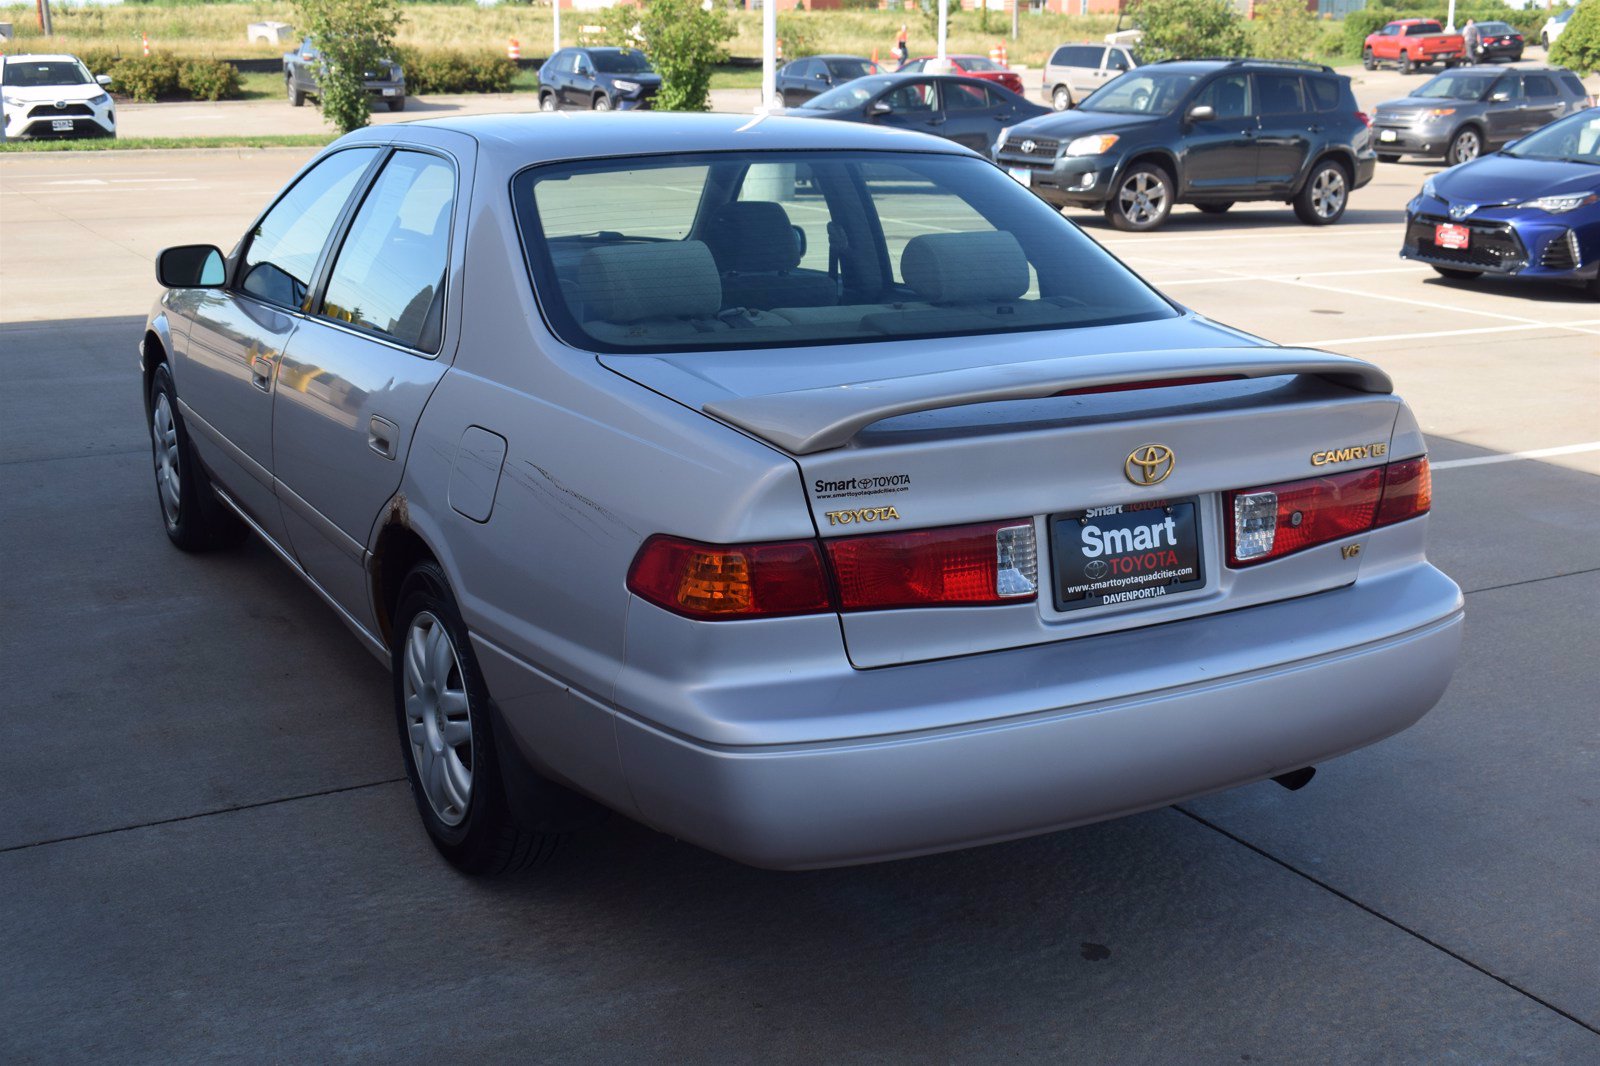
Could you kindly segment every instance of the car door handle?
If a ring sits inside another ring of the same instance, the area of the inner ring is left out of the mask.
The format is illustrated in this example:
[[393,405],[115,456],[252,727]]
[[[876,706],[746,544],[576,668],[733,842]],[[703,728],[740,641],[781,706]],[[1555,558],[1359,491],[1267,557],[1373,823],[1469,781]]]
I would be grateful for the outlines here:
[[369,422],[368,446],[372,451],[388,460],[393,460],[396,456],[396,443],[398,436],[398,429],[395,424],[379,416],[373,415]]
[[271,355],[257,355],[253,357],[251,364],[252,383],[259,389],[265,392],[270,391],[274,362]]

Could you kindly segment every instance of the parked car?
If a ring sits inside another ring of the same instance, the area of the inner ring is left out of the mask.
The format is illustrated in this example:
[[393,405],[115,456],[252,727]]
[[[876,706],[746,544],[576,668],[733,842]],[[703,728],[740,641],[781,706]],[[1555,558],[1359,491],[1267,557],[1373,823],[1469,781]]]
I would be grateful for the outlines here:
[[780,94],[782,106],[798,106],[832,88],[865,76],[882,72],[872,60],[862,57],[846,55],[824,55],[803,58],[787,63],[776,72],[776,91]]
[[1139,65],[1134,53],[1128,45],[1081,42],[1060,45],[1053,52],[1044,69],[1042,84],[1043,94],[1056,111],[1069,109],[1110,80]]
[[[286,95],[292,106],[302,107],[308,98],[319,97],[318,76],[322,61],[312,37],[306,36],[296,50],[286,53],[283,58]],[[405,110],[407,95],[404,72],[400,64],[391,60],[385,60],[375,69],[364,72],[365,87],[371,96],[387,105],[390,111]]]
[[[400,757],[427,835],[461,869],[488,873],[534,862],[596,802],[741,862],[792,869],[874,861],[1053,831],[1275,776],[1297,788],[1314,764],[1390,736],[1421,718],[1446,689],[1462,637],[1462,592],[1423,556],[1431,493],[1424,436],[1382,370],[1354,358],[1269,345],[1177,307],[989,163],[945,141],[860,125],[723,115],[474,116],[358,130],[322,151],[247,228],[230,257],[210,245],[167,248],[156,261],[165,290],[142,333],[141,358],[160,519],[178,548],[217,546],[252,528],[390,669]],[[788,176],[804,169],[816,187],[800,205]]]
[[1050,111],[994,83],[961,76],[895,73],[861,78],[816,97],[786,113],[798,117],[869,123],[929,134],[951,140],[990,157],[1003,128]]
[[1426,262],[1447,279],[1472,280],[1485,274],[1582,281],[1592,296],[1600,300],[1600,119],[1600,111],[1588,110],[1553,123],[1498,151],[1431,177],[1408,207],[1402,258]]
[[1566,7],[1548,17],[1540,31],[1540,43],[1547,51],[1560,36],[1576,9],[1576,5]]
[[926,56],[911,60],[899,68],[895,73],[920,73],[932,69],[937,73],[958,74],[993,82],[1018,95],[1025,95],[1021,76],[988,57],[977,55],[946,55],[947,70],[935,70],[938,61],[936,56]]
[[661,77],[654,70],[645,54],[637,49],[583,47],[561,49],[540,67],[538,95],[540,110],[579,109],[603,111],[615,110],[622,111],[648,108],[661,85]]
[[1523,58],[1525,42],[1521,33],[1509,24],[1502,21],[1490,21],[1475,24],[1476,41],[1474,46],[1469,47],[1468,61],[1475,63],[1497,62],[1502,60],[1519,61]]
[[1379,103],[1373,118],[1379,161],[1393,162],[1403,155],[1442,157],[1450,166],[1466,162],[1525,135],[1554,120],[1588,107],[1588,93],[1582,82],[1568,70],[1548,67],[1501,71],[1492,69],[1457,69],[1437,75],[1408,97]]
[[1299,219],[1311,225],[1331,224],[1343,216],[1351,192],[1371,181],[1375,168],[1367,117],[1358,109],[1348,79],[1324,66],[1257,60],[1167,61],[1140,67],[1107,84],[1072,111],[1050,114],[1005,130],[996,158],[1015,178],[1054,205],[1103,209],[1112,225],[1125,230],[1149,230],[1163,224],[1175,203],[1192,203],[1209,213],[1222,213],[1239,201],[1274,200],[1292,203]]
[[3,97],[4,139],[91,137],[116,137],[115,105],[106,88],[112,80],[106,75],[93,75],[75,55],[56,54],[0,56],[0,93]]
[[1385,63],[1393,63],[1403,75],[1413,74],[1419,66],[1438,63],[1448,68],[1466,59],[1465,40],[1460,33],[1448,32],[1435,20],[1413,18],[1392,21],[1366,38],[1363,49],[1363,67],[1372,70]]

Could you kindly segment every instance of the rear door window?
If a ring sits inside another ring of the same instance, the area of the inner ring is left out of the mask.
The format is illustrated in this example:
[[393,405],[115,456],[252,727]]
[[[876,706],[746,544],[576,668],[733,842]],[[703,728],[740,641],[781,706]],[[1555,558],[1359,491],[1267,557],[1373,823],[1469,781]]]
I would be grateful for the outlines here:
[[265,214],[250,235],[241,264],[237,285],[247,294],[283,307],[302,308],[309,292],[315,267],[338,219],[356,185],[379,151],[375,148],[357,148],[336,152],[315,165]]
[[332,269],[323,305],[323,315],[381,334],[405,346],[432,353],[439,350],[455,188],[454,168],[441,157],[414,151],[395,152],[365,198],[352,223]]
[[983,87],[957,83],[945,83],[945,108],[949,111],[970,111],[986,109],[992,105]]
[[1264,116],[1278,116],[1304,113],[1307,109],[1303,98],[1300,77],[1296,75],[1272,74],[1258,74],[1255,76],[1258,95],[1258,110]]
[[1540,74],[1528,74],[1523,76],[1523,83],[1526,95],[1532,98],[1547,98],[1557,96],[1557,91],[1554,81],[1548,76]]

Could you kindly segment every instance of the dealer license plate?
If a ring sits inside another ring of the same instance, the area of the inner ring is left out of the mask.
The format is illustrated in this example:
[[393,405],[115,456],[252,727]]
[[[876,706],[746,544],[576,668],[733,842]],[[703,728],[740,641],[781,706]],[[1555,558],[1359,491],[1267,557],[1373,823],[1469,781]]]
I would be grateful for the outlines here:
[[1398,139],[1398,133],[1394,130],[1388,129],[1384,129],[1379,132],[1379,140],[1382,142],[1391,142]]
[[54,119],[51,123],[52,132],[67,132],[73,130],[74,126],[74,121],[70,119]]
[[1204,586],[1197,500],[1189,498],[1148,503],[1102,507],[1054,515],[1050,523],[1054,563],[1055,603],[1058,610],[1073,610],[1153,600]]
[[1009,175],[1024,187],[1031,187],[1031,181],[1032,171],[1026,168],[1020,168],[1014,167],[1009,169]]
[[1447,223],[1436,224],[1434,242],[1436,246],[1448,249],[1461,250],[1468,249],[1470,242],[1470,230],[1464,226]]

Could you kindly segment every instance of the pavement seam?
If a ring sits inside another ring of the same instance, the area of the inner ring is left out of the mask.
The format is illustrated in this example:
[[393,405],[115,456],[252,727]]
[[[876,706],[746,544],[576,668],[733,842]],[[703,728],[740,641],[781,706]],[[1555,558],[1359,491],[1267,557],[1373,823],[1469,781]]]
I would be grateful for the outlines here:
[[263,808],[303,800],[347,793],[405,781],[406,777],[403,776],[243,804],[146,822],[8,846],[0,848],[0,855],[34,848],[151,828],[232,813]]
[[1600,572],[1600,567],[1593,567],[1571,572],[1530,578],[1518,581],[1464,591],[1464,595],[1475,595],[1479,593],[1517,587],[1529,584]]
[[75,460],[79,459],[140,454],[150,450],[143,445],[135,448],[116,450],[100,451],[71,454],[42,456],[29,458],[0,460],[0,467]]
[[1174,805],[1173,809],[1205,827],[1219,834],[1428,946],[1498,983],[1599,1037],[1600,1027],[1588,1023],[1566,1010],[1422,933],[1387,915],[1323,880],[1180,805]]

